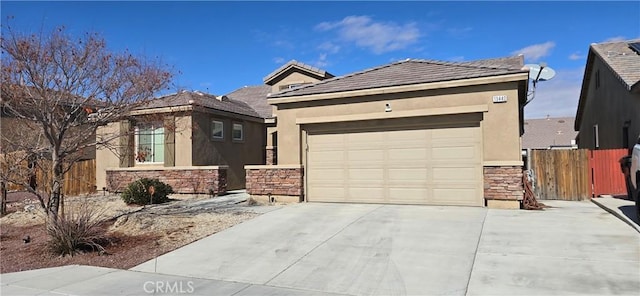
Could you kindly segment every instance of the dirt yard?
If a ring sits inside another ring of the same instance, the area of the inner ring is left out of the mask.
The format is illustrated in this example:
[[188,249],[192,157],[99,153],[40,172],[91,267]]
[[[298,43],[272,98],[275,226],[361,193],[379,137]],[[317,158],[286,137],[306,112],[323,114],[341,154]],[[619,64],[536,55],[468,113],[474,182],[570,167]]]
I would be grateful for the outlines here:
[[161,205],[141,206],[128,206],[116,195],[104,195],[100,194],[65,198],[64,209],[66,214],[80,207],[89,207],[98,211],[107,233],[106,253],[91,252],[62,257],[51,253],[47,248],[48,237],[45,230],[44,215],[34,196],[21,193],[11,193],[8,197],[8,214],[0,219],[0,273],[4,273],[49,267],[76,264],[99,266],[123,269],[128,269],[163,254],[257,216],[261,211],[255,211],[256,207],[247,202],[246,195],[234,194],[217,197],[186,195],[172,195],[170,202]]

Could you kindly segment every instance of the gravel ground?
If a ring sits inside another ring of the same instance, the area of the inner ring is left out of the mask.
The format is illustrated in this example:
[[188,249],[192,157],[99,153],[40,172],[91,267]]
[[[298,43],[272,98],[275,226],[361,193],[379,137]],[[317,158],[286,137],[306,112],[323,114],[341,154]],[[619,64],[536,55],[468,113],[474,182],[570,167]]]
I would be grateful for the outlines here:
[[[2,253],[0,257],[0,273],[72,264],[82,264],[127,269],[182,246],[257,216],[265,212],[276,209],[283,205],[261,205],[247,202],[248,196],[243,190],[212,198],[207,195],[172,195],[170,202],[161,205],[139,206],[127,206],[118,195],[106,195],[98,194],[65,198],[65,214],[80,208],[92,208],[98,213],[105,229],[109,244],[105,246],[108,255],[102,255],[92,252],[73,256],[61,257],[49,252],[47,248],[48,237],[44,225],[45,215],[34,197],[27,195],[14,195],[9,203],[14,212],[0,218],[0,249]],[[30,240],[27,244],[23,240],[28,234]]]

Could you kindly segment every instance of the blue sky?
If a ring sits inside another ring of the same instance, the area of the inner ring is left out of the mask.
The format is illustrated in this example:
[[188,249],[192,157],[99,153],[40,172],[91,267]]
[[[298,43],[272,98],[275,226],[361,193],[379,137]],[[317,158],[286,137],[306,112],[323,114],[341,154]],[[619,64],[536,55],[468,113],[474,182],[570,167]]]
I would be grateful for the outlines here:
[[574,116],[589,44],[611,40],[640,38],[640,2],[438,2],[426,1],[404,2],[220,2],[211,1],[188,2],[15,2],[1,1],[2,25],[6,25],[7,16],[14,16],[9,25],[20,32],[37,32],[64,25],[72,35],[89,31],[101,33],[111,49],[118,51],[125,49],[151,57],[158,57],[180,72],[175,79],[175,88],[206,91],[215,94],[226,94],[242,86],[262,84],[262,78],[291,59],[319,67],[335,75],[342,75],[407,58],[460,61],[525,54],[526,63],[545,62],[558,73],[554,79],[540,83],[536,97],[525,109],[525,118],[540,118],[546,116]]

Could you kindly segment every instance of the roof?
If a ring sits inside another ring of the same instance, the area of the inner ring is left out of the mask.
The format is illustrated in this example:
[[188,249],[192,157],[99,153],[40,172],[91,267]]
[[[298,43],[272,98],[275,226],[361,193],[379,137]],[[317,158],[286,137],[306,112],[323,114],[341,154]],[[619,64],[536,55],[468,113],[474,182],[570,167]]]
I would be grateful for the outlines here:
[[226,96],[218,97],[197,91],[181,91],[181,92],[164,96],[150,101],[136,110],[147,109],[193,105],[194,105],[241,115],[243,115],[260,118],[260,115],[246,103],[225,97]]
[[324,70],[299,62],[295,60],[291,60],[265,77],[263,80],[265,84],[269,84],[275,79],[282,75],[284,73],[292,69],[296,68],[308,73],[319,77],[323,79],[330,78],[334,77],[334,75],[329,73]]
[[588,89],[590,83],[590,79],[594,61],[596,57],[603,61],[624,85],[628,91],[636,90],[640,88],[640,54],[632,50],[629,46],[630,43],[640,42],[640,39],[633,39],[629,40],[590,44],[581,90],[574,129],[579,130],[583,111]]
[[573,128],[575,117],[562,117],[554,118],[546,117],[548,118],[536,119],[526,119],[524,123],[524,133],[522,137],[522,147],[525,149],[547,149],[553,146],[571,146],[578,133]]
[[272,95],[269,98],[297,96],[367,89],[425,83],[466,79],[528,72],[522,69],[524,64],[524,56],[519,56],[489,59],[466,62],[450,62],[431,60],[421,60],[409,59],[326,80],[317,83]]
[[592,52],[598,55],[611,69],[625,85],[629,91],[640,82],[640,55],[634,51],[629,47],[630,43],[640,42],[640,39],[594,44],[590,45],[590,53]]
[[269,105],[267,101],[267,95],[271,92],[271,87],[267,85],[258,85],[256,86],[246,86],[238,89],[226,95],[229,99],[244,102],[252,108],[263,118],[269,118],[273,117],[273,106]]

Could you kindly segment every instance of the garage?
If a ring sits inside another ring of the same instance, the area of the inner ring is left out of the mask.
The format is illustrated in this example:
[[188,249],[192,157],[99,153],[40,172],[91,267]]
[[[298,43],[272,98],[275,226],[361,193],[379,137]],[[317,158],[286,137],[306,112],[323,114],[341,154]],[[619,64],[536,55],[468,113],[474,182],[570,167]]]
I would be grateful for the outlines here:
[[428,127],[378,128],[365,130],[321,131],[309,131],[307,141],[308,147],[306,172],[307,200],[314,202],[343,202],[368,203],[454,205],[483,206],[482,135],[480,125],[473,125]]
[[[466,62],[449,62],[409,59],[319,81],[279,92],[274,87],[267,100],[275,109],[275,127],[270,130],[272,137],[266,149],[276,154],[266,166],[249,167],[247,190],[252,197],[274,200],[290,198],[294,201],[356,203],[475,206],[518,209],[523,196],[521,138],[523,131],[524,109],[528,96],[529,72],[524,66],[523,55]],[[298,79],[292,75],[283,72],[283,79]]]

